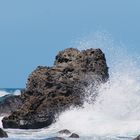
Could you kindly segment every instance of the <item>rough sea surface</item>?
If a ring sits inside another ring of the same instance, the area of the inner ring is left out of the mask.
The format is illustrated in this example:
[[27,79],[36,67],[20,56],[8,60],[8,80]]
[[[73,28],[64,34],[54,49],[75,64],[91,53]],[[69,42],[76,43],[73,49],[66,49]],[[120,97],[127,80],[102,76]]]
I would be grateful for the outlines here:
[[[140,63],[139,58],[136,54],[134,55],[129,53],[120,46],[115,43],[110,37],[100,33],[96,33],[95,35],[86,39],[79,41],[78,48],[82,49],[94,47],[92,48],[101,48],[106,55],[108,65],[110,69],[110,80],[99,88],[99,93],[94,103],[92,103],[92,98],[91,93],[94,94],[92,87],[92,82],[85,91],[87,96],[85,100],[84,108],[72,108],[62,113],[54,124],[47,128],[40,129],[36,130],[21,130],[5,129],[9,136],[8,140],[38,140],[36,139],[42,140],[53,136],[61,136],[68,139],[66,135],[58,135],[57,132],[63,129],[67,129],[80,135],[80,140],[131,140],[140,134],[140,67]],[[0,96],[3,96],[7,94],[18,94],[20,93],[19,89],[0,89]]]

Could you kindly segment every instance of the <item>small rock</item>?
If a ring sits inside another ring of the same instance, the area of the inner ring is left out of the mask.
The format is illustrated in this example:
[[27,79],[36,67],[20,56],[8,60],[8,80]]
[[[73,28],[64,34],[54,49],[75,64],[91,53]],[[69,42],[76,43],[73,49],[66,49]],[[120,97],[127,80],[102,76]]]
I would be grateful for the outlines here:
[[0,128],[0,138],[7,138],[8,136],[6,132]]
[[65,129],[63,130],[62,130],[57,133],[62,134],[70,135],[71,133],[69,130]]
[[132,140],[140,140],[140,135],[134,139]]
[[60,137],[54,137],[50,138],[45,139],[47,140],[66,140],[64,138]]
[[71,138],[80,138],[78,134],[74,133],[72,133],[70,137]]

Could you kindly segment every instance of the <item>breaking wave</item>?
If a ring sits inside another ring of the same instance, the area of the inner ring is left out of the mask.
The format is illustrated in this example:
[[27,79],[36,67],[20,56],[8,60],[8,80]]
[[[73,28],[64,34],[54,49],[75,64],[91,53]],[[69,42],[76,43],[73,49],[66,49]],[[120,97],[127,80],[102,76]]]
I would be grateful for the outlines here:
[[0,89],[0,97],[2,97],[6,95],[12,94],[13,95],[20,95],[21,93],[20,89]]
[[[140,71],[139,58],[135,53],[134,55],[126,50],[126,47],[120,43],[116,43],[109,34],[98,32],[86,38],[79,41],[75,46],[81,50],[89,48],[101,48],[106,55],[107,63],[109,67],[109,72],[110,76],[109,81],[104,84],[100,86],[98,95],[94,104],[89,103],[85,101],[83,108],[72,108],[62,113],[59,117],[56,123],[54,123],[51,127],[37,130],[19,130],[15,131],[10,129],[6,130],[8,133],[10,138],[17,138],[33,139],[46,138],[54,135],[60,130],[64,129],[68,129],[71,131],[79,134],[81,140],[126,140],[131,140],[136,136],[140,134]],[[85,93],[89,96],[89,93],[94,93],[93,87],[91,83],[88,88],[85,89]],[[88,100],[93,100],[89,98]]]
[[0,92],[0,97],[2,97],[6,95],[12,94],[13,95],[20,95],[21,93],[20,89],[1,89]]
[[[140,71],[139,62],[140,64],[139,58],[136,54],[134,55],[129,53],[122,44],[116,44],[111,37],[111,36],[105,33],[101,33],[97,32],[89,39],[85,39],[79,42],[78,48],[82,49],[93,48],[101,48],[105,52],[110,73],[110,78],[108,82],[102,85],[99,89],[99,93],[94,104],[89,104],[85,101],[84,108],[75,108],[67,111],[62,114],[59,118],[58,122],[53,126],[57,128],[66,129],[66,128],[78,133],[84,137],[94,138],[95,136],[103,138],[109,139],[122,139],[132,139],[133,136],[139,135],[140,131]],[[94,94],[94,90],[90,84],[89,88],[85,89],[87,96],[89,92]]]

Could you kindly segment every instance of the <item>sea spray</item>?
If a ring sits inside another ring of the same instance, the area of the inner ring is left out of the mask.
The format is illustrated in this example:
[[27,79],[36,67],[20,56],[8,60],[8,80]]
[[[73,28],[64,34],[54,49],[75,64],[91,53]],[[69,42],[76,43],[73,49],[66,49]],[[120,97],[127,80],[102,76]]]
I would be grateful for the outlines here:
[[[108,52],[104,54],[108,54],[107,59],[110,69],[110,78],[108,82],[100,86],[98,95],[94,104],[88,103],[86,101],[83,108],[74,108],[65,112],[60,116],[58,122],[52,126],[58,129],[68,129],[75,132],[79,133],[82,137],[96,137],[94,136],[103,137],[108,137],[123,138],[132,137],[140,133],[140,77],[139,60],[136,56],[131,55],[124,49],[123,49],[121,45],[116,45],[113,40],[109,38],[106,34],[101,33],[97,32],[92,39],[93,40],[81,41],[79,47],[81,50],[86,48],[100,48],[106,52]],[[91,85],[85,91],[87,95],[91,93],[95,94]]]
[[139,58],[135,55],[129,54],[120,43],[118,44],[113,40],[111,36],[106,33],[97,32],[93,36],[79,41],[80,43],[76,46],[82,50],[89,48],[101,48],[105,54],[109,68],[110,76],[109,80],[106,83],[102,84],[98,90],[98,94],[94,103],[90,102],[92,98],[91,94],[95,94],[92,83],[84,90],[87,95],[83,108],[72,108],[62,113],[59,117],[57,121],[48,128],[41,129],[37,130],[16,130],[8,129],[7,131],[9,135],[9,139],[38,139],[45,138],[57,135],[57,132],[63,129],[68,129],[72,132],[78,133],[81,140],[132,140],[136,136],[140,134],[140,79]]
[[12,94],[13,95],[20,95],[21,94],[21,90],[20,92],[21,89],[0,89],[0,97],[2,97],[6,95]]

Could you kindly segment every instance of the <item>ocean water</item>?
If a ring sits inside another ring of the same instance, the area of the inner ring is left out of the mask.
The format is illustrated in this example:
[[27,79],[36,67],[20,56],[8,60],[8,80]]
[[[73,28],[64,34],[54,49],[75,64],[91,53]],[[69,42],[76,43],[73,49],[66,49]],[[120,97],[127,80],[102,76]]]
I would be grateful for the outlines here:
[[22,88],[0,88],[0,97],[11,94],[16,95],[20,95],[20,90],[21,92]]
[[[109,66],[110,79],[107,83],[103,84],[99,87],[99,93],[94,103],[92,103],[92,98],[91,93],[94,94],[92,83],[85,90],[86,97],[85,102],[83,108],[72,108],[62,113],[57,119],[56,123],[52,124],[49,128],[46,128],[34,130],[19,130],[5,129],[9,136],[8,140],[33,140],[38,139],[42,140],[47,138],[57,136],[61,136],[68,139],[66,135],[58,135],[57,132],[63,129],[67,129],[80,135],[80,140],[131,140],[140,134],[140,66],[140,61],[138,55],[127,52],[127,47],[126,47],[119,43],[116,43],[108,34],[100,33],[96,33],[93,35],[78,41],[78,43],[76,43],[76,47],[80,49],[92,48],[101,48],[105,52],[108,66]],[[20,89],[0,89],[0,96],[3,96],[7,94],[20,94]]]

